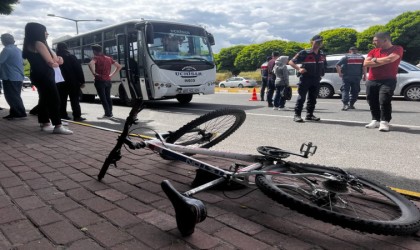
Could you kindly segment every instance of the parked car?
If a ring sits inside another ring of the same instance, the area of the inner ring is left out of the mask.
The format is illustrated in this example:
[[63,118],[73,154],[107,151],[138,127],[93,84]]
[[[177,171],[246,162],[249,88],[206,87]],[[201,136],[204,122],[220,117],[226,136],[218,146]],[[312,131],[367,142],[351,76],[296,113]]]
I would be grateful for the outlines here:
[[32,85],[31,80],[27,77],[25,75],[23,82],[23,86],[24,88],[31,87],[32,87]]
[[[415,101],[420,101],[420,68],[417,67],[405,61],[401,61],[399,67],[397,78],[397,85],[393,95],[398,96],[403,96],[406,100]],[[327,64],[328,64],[325,75],[321,80],[321,84],[318,97],[323,98],[331,98],[335,94],[341,94],[342,79],[339,77],[335,67],[336,63],[345,55],[328,55],[327,58]],[[290,67],[289,70],[290,75],[289,80],[291,86],[296,86],[296,70]],[[361,80],[361,89],[360,94],[366,94],[366,81]]]
[[249,87],[256,87],[257,85],[257,81],[254,79],[247,78],[243,77],[231,77],[226,80],[219,83],[219,87],[223,88],[228,87],[236,87],[240,88]]

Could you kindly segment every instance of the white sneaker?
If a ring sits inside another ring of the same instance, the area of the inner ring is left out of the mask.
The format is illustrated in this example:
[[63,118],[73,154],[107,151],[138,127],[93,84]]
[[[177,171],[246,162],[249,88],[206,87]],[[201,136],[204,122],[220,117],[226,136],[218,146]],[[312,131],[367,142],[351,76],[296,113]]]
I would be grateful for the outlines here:
[[365,125],[365,127],[370,129],[374,128],[378,128],[380,124],[380,122],[376,120],[372,120],[369,124]]
[[63,127],[64,126],[58,126],[60,127],[55,127],[53,131],[53,134],[60,134],[69,135],[73,134],[73,131],[72,131],[68,129]]
[[278,110],[278,107],[273,107],[273,110]]
[[287,109],[284,107],[280,108],[279,106],[278,110],[281,111],[283,111]]
[[379,131],[384,132],[388,132],[389,130],[389,122],[385,121],[382,121],[380,122]]
[[41,124],[41,131],[48,132],[52,132],[54,129],[54,125],[53,127],[50,123],[50,125],[42,126]]

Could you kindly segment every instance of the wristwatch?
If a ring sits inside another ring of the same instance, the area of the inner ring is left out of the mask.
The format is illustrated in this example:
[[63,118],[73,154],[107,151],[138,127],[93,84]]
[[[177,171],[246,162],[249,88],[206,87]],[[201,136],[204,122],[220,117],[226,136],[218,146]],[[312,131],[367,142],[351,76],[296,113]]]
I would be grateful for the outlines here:
[[377,58],[375,57],[374,56],[371,60],[372,62],[377,63]]

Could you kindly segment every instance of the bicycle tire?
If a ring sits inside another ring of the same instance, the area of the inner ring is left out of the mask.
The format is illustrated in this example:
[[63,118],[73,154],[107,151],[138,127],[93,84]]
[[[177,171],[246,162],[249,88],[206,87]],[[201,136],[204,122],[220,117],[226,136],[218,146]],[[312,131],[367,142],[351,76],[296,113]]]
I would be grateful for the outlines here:
[[[359,187],[359,193],[356,189],[348,190],[347,188],[351,187],[356,188],[355,183],[346,183],[346,189],[341,185],[337,185],[332,182],[326,183],[325,179],[320,180],[315,177],[309,177],[311,185],[315,185],[318,190],[326,190],[328,193],[327,197],[318,197],[314,200],[314,196],[302,193],[302,190],[309,190],[309,184],[302,178],[280,175],[256,175],[256,183],[262,192],[272,199],[289,208],[310,217],[329,223],[343,227],[363,232],[387,235],[408,235],[417,232],[420,228],[420,215],[419,208],[406,198],[390,189],[382,185],[361,177],[356,177],[359,184],[363,184],[361,188]],[[269,171],[277,171],[287,173],[301,173],[330,174],[336,176],[345,176],[344,172],[340,169],[311,164],[305,164],[301,163],[297,164],[285,163],[287,164],[275,166]],[[287,187],[287,184],[296,185]],[[363,188],[363,193],[360,192]]]
[[216,110],[201,116],[189,122],[174,132],[170,133],[166,140],[167,143],[182,145],[190,147],[210,148],[225,139],[238,129],[243,123],[245,121],[246,115],[243,110],[235,109],[219,109],[221,110]]

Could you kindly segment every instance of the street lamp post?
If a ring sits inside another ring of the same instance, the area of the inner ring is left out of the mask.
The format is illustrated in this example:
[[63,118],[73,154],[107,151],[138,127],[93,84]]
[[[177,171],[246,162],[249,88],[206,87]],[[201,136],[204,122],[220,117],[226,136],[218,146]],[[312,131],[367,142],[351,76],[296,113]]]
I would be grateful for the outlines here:
[[76,25],[76,28],[77,34],[79,33],[78,28],[78,22],[87,21],[95,21],[102,22],[102,19],[75,19],[59,16],[58,16],[54,14],[47,14],[47,16],[60,18],[72,21],[74,21]]

